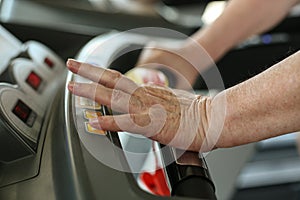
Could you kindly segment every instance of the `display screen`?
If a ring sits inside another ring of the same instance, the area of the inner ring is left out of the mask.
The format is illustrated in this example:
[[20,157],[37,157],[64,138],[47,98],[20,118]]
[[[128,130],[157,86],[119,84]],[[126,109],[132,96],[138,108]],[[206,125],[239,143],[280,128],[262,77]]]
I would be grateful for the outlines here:
[[36,74],[36,73],[32,71],[32,73],[31,71],[26,80],[26,81],[34,90],[38,90],[38,89],[40,86],[42,82],[42,81],[41,77]]

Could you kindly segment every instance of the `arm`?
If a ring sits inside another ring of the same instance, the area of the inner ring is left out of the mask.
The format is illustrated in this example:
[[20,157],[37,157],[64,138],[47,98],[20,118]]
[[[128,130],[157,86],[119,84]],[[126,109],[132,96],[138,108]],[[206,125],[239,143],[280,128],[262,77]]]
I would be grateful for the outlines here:
[[[240,84],[225,91],[227,100],[225,122],[223,131],[217,146],[220,147],[229,147],[262,140],[268,138],[300,130],[300,50],[298,52],[260,74]],[[217,114],[216,112],[212,112],[212,116]]]
[[279,0],[275,1],[271,0],[231,0],[219,18],[209,26],[199,31],[192,36],[199,44],[203,46],[212,58],[216,61],[221,57],[231,48],[240,42],[255,34],[263,32],[271,28],[281,21],[287,14],[293,5],[300,1],[296,0]]
[[144,86],[138,86],[118,72],[100,68],[70,60],[66,63],[72,72],[93,80],[94,84],[80,83],[70,83],[68,87],[73,94],[89,98],[107,106],[122,114],[111,116],[103,116],[90,120],[90,124],[97,129],[116,131],[121,130],[144,135],[158,141],[163,144],[167,144],[179,148],[197,151],[206,151],[216,147],[230,147],[253,142],[300,130],[300,50],[298,52],[260,74],[240,84],[226,90],[213,98],[200,96],[185,92],[152,85]]
[[[298,0],[231,0],[220,17],[213,23],[205,28],[201,29],[192,36],[193,41],[187,40],[183,46],[178,49],[171,49],[174,53],[166,51],[162,51],[158,49],[148,50],[150,53],[146,51],[145,55],[140,58],[138,65],[143,65],[147,63],[158,63],[167,66],[180,74],[192,85],[193,85],[200,72],[198,71],[203,71],[209,67],[211,62],[207,57],[205,53],[200,51],[199,47],[195,46],[195,42],[204,48],[213,61],[217,61],[229,50],[240,42],[255,34],[260,33],[269,29],[281,21],[287,14],[293,5],[300,1]],[[186,86],[178,83],[177,88],[185,89]],[[179,54],[179,56],[174,54]],[[189,64],[186,60],[190,62]]]

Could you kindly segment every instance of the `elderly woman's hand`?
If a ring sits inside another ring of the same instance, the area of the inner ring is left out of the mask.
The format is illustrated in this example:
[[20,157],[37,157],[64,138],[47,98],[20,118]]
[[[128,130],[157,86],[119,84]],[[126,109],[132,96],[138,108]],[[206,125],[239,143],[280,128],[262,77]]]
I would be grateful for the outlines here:
[[171,90],[170,88],[152,85],[146,85],[140,86],[117,71],[102,68],[83,63],[78,62],[74,60],[68,60],[67,65],[70,71],[93,81],[93,83],[80,83],[70,82],[68,88],[73,94],[91,99],[103,105],[107,106],[117,113],[111,116],[103,116],[90,120],[91,126],[98,129],[112,131],[125,131],[143,135],[164,144],[173,146],[178,148],[192,150],[192,151],[207,150],[213,147],[206,147],[206,134],[210,118],[211,102],[211,98],[194,94],[179,90]]

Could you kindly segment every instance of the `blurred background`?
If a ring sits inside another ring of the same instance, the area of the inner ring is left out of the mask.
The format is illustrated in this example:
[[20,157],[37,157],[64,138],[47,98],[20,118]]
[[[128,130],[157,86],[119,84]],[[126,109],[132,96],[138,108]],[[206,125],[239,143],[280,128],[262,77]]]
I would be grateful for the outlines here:
[[[0,0],[0,24],[23,42],[33,40],[40,42],[52,49],[64,60],[70,57],[75,57],[82,48],[94,37],[114,31],[123,31],[140,27],[161,27],[178,31],[187,35],[191,35],[197,30],[213,22],[222,12],[226,5],[227,1],[194,0]],[[297,141],[297,133],[292,133],[287,135],[253,144],[228,149],[216,150],[205,157],[207,161],[211,175],[216,187],[216,192],[218,199],[250,200],[255,199],[300,199],[300,162]],[[299,49],[300,45],[300,6],[296,6],[285,20],[268,32],[248,39],[236,47],[217,63],[226,88],[230,87],[247,79],[264,70],[274,63]],[[194,89],[206,89],[200,77]],[[126,186],[118,185],[115,189]],[[7,50],[0,48],[2,52]],[[207,70],[207,74],[213,73]]]

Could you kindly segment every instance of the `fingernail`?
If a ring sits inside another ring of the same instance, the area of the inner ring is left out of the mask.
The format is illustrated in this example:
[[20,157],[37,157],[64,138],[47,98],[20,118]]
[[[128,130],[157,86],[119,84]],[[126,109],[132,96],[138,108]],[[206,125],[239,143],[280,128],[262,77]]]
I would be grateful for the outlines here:
[[70,91],[74,91],[75,83],[73,82],[69,82],[68,84],[68,88]]
[[97,118],[92,118],[90,119],[89,120],[89,124],[94,128],[99,129],[97,130],[102,130],[101,125],[100,127],[99,119]]
[[81,64],[81,63],[73,59],[68,59],[66,64],[67,66],[72,72],[77,73]]

